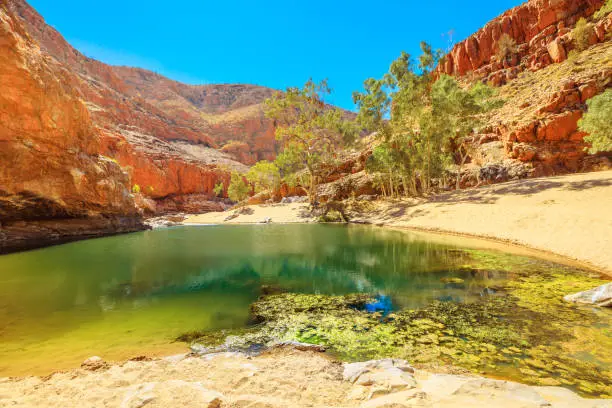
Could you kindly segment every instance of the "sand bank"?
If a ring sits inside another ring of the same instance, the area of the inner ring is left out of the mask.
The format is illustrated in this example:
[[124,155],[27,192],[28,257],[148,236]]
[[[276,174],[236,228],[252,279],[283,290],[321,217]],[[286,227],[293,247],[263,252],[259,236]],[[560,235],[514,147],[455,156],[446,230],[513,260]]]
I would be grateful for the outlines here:
[[[367,210],[354,214],[352,221],[472,236],[507,242],[559,255],[568,259],[574,260],[612,274],[612,171],[522,180],[440,194],[429,199],[379,200],[369,203]],[[187,218],[187,222],[197,224],[257,223],[269,218],[274,222],[284,223],[295,222],[313,222],[314,218],[307,216],[307,204],[274,204],[251,206],[252,213],[241,215],[228,221],[224,221],[233,211],[198,215]]]

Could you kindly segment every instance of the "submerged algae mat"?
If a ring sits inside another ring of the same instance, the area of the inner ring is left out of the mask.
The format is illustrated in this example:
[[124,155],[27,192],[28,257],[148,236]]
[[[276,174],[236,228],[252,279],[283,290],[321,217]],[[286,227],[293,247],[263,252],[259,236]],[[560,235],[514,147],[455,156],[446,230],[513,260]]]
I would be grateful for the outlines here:
[[[463,269],[484,274],[506,272],[512,274],[514,278],[482,292],[479,300],[470,302],[434,301],[424,307],[389,310],[381,299],[364,294],[333,296],[289,293],[276,293],[263,296],[251,306],[252,328],[225,332],[191,332],[180,338],[210,347],[219,346],[232,349],[248,349],[285,339],[328,346],[330,352],[346,362],[389,357],[403,358],[420,367],[432,370],[454,367],[483,375],[508,379],[533,385],[564,386],[588,397],[612,398],[612,311],[570,304],[562,300],[564,295],[592,288],[607,282],[594,275],[569,267],[530,258],[466,249]],[[462,286],[461,278],[446,279],[449,284]]]

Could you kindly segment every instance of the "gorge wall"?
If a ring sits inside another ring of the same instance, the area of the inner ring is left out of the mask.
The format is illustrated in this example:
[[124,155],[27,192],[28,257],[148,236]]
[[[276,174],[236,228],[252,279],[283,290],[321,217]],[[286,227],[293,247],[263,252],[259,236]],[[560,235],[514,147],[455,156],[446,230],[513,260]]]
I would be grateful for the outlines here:
[[[21,22],[7,11],[6,2],[1,0],[0,8],[0,104],[0,251],[34,245],[38,242],[60,240],[92,235],[136,230],[142,227],[130,188],[129,176],[116,162],[100,155],[100,139],[85,105],[71,87],[71,74],[42,52],[26,32]],[[90,224],[82,223],[83,219],[90,219]]]
[[[201,195],[203,208],[210,207],[209,200],[214,198],[213,188],[216,183],[228,179],[230,171],[236,169],[244,171],[246,166],[263,159],[273,159],[276,153],[273,123],[265,118],[260,104],[275,90],[251,85],[186,85],[139,68],[111,66],[87,57],[71,47],[57,31],[46,24],[43,18],[23,0],[4,0],[4,9],[24,27],[24,34],[40,47],[41,54],[51,58],[66,74],[66,87],[84,102],[94,127],[98,130],[100,142],[98,153],[115,161],[130,174],[132,186],[138,186],[142,195],[151,200],[179,198],[184,195]],[[154,202],[145,208],[155,210]]]
[[76,50],[31,7],[24,0],[0,0],[0,176],[0,252],[85,237],[143,229],[141,219],[144,214],[182,211],[201,212],[224,208],[212,189],[219,182],[228,183],[231,170],[247,171],[248,165],[262,159],[273,159],[276,153],[273,123],[264,117],[261,105],[275,90],[251,85],[185,85],[142,69],[110,66],[87,57]]

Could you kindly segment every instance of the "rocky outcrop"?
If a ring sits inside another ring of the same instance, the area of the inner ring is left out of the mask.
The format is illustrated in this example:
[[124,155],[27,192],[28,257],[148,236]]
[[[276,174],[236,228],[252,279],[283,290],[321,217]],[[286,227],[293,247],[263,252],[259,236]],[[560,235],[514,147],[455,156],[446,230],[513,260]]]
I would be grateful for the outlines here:
[[[587,146],[583,139],[586,135],[578,130],[578,122],[586,109],[586,101],[611,86],[612,73],[609,63],[612,53],[610,34],[612,30],[612,14],[594,17],[594,13],[602,7],[604,0],[530,0],[494,19],[474,34],[456,45],[437,68],[437,73],[458,76],[464,81],[483,80],[500,88],[500,94],[506,106],[493,112],[489,119],[489,125],[478,138],[487,140],[475,143],[471,160],[473,165],[515,168],[521,166],[528,169],[520,172],[525,176],[539,176],[607,168],[610,162],[606,155],[588,156],[585,151]],[[590,33],[587,50],[579,52],[575,48],[572,30],[580,18],[587,19]],[[498,51],[501,36],[510,37],[516,45],[503,58]],[[482,180],[467,173],[465,185],[474,185]]]
[[[604,169],[609,166],[610,161],[606,154],[591,156],[586,153],[588,144],[583,140],[586,134],[578,130],[578,122],[586,110],[586,101],[612,85],[612,70],[609,66],[609,61],[612,56],[612,42],[607,42],[594,46],[564,62],[551,65],[536,72],[525,74],[500,88],[500,95],[505,101],[505,106],[491,113],[489,120],[491,124],[488,130],[500,151],[503,160],[510,159],[528,166],[532,168],[531,176],[541,176],[572,172]],[[492,144],[488,142],[485,146],[479,146],[478,151]]]
[[[604,4],[605,0],[530,0],[523,4],[507,11],[487,24],[481,29],[463,41],[455,45],[438,69],[438,73],[461,76],[471,73],[496,85],[500,85],[516,77],[518,73],[527,69],[534,71],[556,62],[564,61],[572,47],[570,35],[571,29],[581,17],[589,17]],[[498,54],[500,40],[505,34],[515,41],[515,48],[502,57]],[[595,35],[590,39],[591,43],[604,41],[606,28],[609,29],[612,22],[607,18],[598,23],[601,36]]]
[[609,283],[590,290],[573,294],[565,296],[563,300],[570,302],[600,306],[601,307],[612,307],[612,283]]

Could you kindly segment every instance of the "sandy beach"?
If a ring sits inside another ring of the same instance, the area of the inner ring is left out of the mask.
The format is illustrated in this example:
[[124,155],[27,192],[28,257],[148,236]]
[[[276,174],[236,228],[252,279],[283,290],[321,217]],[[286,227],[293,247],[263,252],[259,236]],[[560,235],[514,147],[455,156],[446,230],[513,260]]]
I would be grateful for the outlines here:
[[[522,180],[440,194],[429,199],[378,200],[363,206],[367,209],[353,215],[352,221],[478,237],[510,243],[558,255],[594,268],[612,275],[612,179],[612,171],[599,172]],[[236,210],[220,213],[208,213],[189,217],[185,222],[195,224],[257,223],[269,218],[274,222],[282,223],[295,222],[313,222],[314,218],[307,216],[307,204],[274,204],[250,206],[252,213],[242,214],[228,221],[223,221]]]

